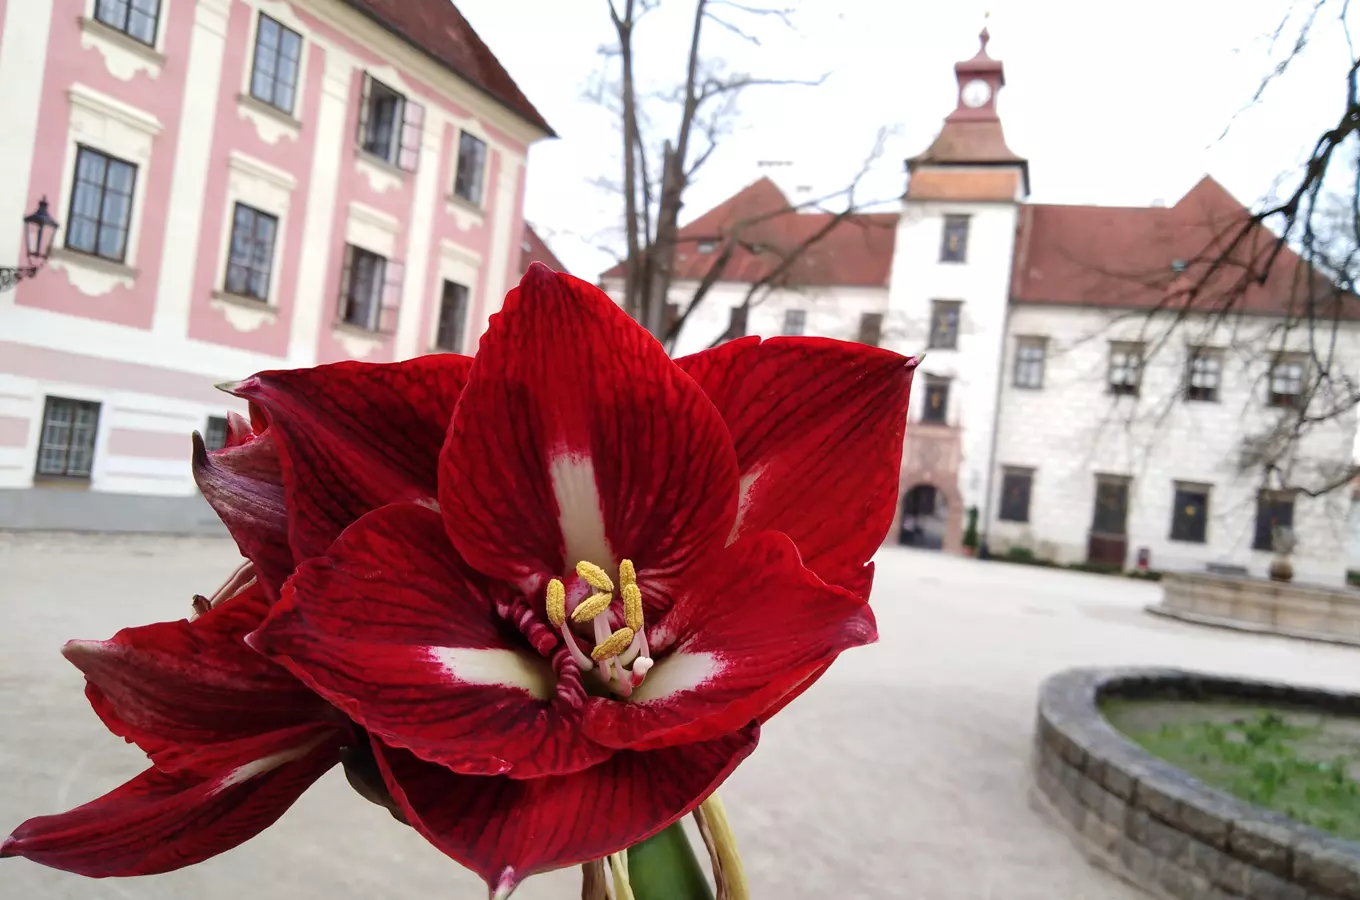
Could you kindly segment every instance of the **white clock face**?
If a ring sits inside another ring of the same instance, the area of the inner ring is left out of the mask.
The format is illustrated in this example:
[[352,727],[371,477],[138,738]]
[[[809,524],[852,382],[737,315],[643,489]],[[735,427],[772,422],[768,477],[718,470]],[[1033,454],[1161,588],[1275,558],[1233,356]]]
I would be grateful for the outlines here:
[[986,104],[991,96],[991,88],[984,80],[976,79],[965,84],[962,90],[962,100],[965,105],[971,108],[977,108]]

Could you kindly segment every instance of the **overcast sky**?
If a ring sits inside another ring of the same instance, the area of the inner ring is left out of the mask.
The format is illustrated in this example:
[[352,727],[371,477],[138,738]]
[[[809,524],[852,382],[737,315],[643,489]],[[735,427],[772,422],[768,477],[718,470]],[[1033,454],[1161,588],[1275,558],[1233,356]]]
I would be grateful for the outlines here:
[[[1010,147],[1031,161],[1033,201],[1141,205],[1160,199],[1173,202],[1207,172],[1248,204],[1270,191],[1282,173],[1292,171],[1321,130],[1335,121],[1342,107],[1349,55],[1334,11],[1325,11],[1309,47],[1257,107],[1247,107],[1263,76],[1288,47],[1271,47],[1270,38],[1291,0],[1147,0],[1124,4],[1086,0],[960,0],[803,0],[792,32],[772,20],[752,26],[762,39],[758,47],[711,27],[705,46],[732,71],[767,77],[827,78],[819,87],[759,87],[743,96],[737,130],[725,140],[687,196],[686,219],[694,217],[768,171],[788,190],[807,184],[818,196],[843,186],[862,164],[880,127],[893,133],[860,196],[889,199],[903,188],[902,160],[930,143],[955,101],[954,62],[974,55],[985,11],[990,9],[991,55],[1004,61],[1007,84],[997,100]],[[614,260],[599,245],[617,244],[622,201],[593,185],[594,178],[619,178],[618,131],[610,115],[585,97],[602,64],[597,49],[614,38],[605,0],[454,0],[561,137],[535,145],[530,154],[526,214],[573,273],[592,280]],[[639,26],[638,55],[644,81],[653,88],[681,82],[693,0],[663,0],[663,7]],[[791,168],[761,169],[760,161],[790,161]]]

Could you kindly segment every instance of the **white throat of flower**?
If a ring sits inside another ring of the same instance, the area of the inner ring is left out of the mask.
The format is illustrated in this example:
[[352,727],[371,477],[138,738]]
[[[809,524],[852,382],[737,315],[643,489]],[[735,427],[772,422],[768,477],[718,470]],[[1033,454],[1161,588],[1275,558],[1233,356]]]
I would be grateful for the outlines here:
[[[575,603],[568,611],[565,584],[559,579],[552,579],[547,585],[546,606],[548,618],[562,635],[568,650],[583,672],[592,672],[610,691],[627,698],[637,686],[641,685],[653,663],[646,638],[642,599],[633,563],[627,559],[620,561],[618,594],[622,604],[624,625],[613,631],[610,626],[610,611],[614,604],[615,586],[606,571],[585,559],[577,563],[575,573],[595,592]],[[571,624],[593,627],[593,648],[588,655],[583,651]]]

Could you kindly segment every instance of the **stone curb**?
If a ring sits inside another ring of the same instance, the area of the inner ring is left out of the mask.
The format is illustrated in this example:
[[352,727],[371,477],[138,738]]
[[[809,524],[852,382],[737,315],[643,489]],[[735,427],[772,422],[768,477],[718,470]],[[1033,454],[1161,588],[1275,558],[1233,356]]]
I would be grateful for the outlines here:
[[1049,678],[1040,688],[1033,763],[1036,787],[1063,820],[1088,856],[1157,897],[1179,900],[1360,900],[1360,845],[1342,840],[1221,792],[1147,753],[1112,727],[1100,712],[1099,702],[1109,697],[1244,700],[1319,709],[1360,716],[1360,695],[1276,683],[1241,680],[1174,669],[1138,668],[1071,669]]

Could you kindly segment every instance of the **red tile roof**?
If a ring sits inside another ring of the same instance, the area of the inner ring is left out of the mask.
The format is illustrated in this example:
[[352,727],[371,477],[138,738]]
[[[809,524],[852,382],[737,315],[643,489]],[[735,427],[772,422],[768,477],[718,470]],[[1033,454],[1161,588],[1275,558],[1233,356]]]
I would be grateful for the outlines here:
[[414,46],[506,107],[525,121],[553,137],[555,133],[450,0],[345,0],[353,7]]
[[[1022,206],[1016,244],[1012,286],[1012,302],[1150,309],[1162,306],[1181,310],[1194,289],[1194,305],[1214,310],[1224,303],[1225,291],[1233,290],[1235,308],[1242,312],[1268,314],[1303,313],[1303,280],[1309,273],[1308,265],[1288,247],[1279,254],[1263,284],[1252,283],[1243,290],[1244,276],[1262,269],[1265,256],[1274,246],[1275,236],[1258,226],[1208,281],[1204,273],[1227,247],[1227,240],[1249,218],[1250,212],[1208,175],[1172,207],[1120,207],[1033,205]],[[1344,304],[1343,315],[1352,316],[1355,304]]]
[[527,221],[524,224],[521,247],[520,264],[520,275],[524,274],[532,263],[541,262],[553,270],[560,273],[568,273],[565,267]]
[[[734,251],[719,280],[724,282],[755,283],[770,274],[782,261],[786,254],[818,233],[835,219],[832,213],[795,211],[786,197],[770,179],[764,177],[680,229],[674,276],[678,280],[700,280],[709,272],[726,237],[741,224],[740,246]],[[801,253],[797,261],[780,280],[802,285],[886,286],[891,266],[897,221],[897,214],[855,214],[846,217]],[[622,278],[625,268],[620,264],[603,273],[603,278]]]

